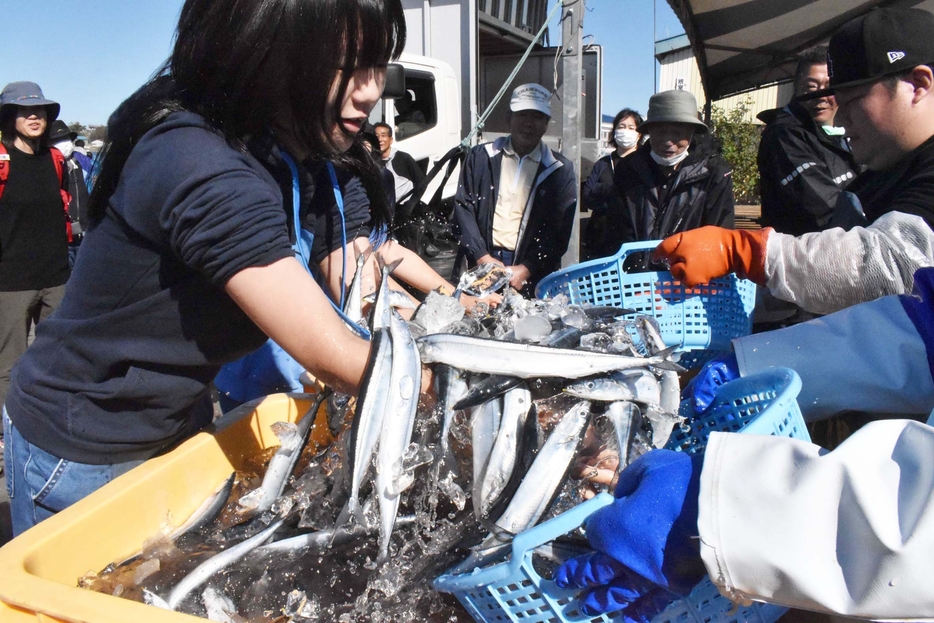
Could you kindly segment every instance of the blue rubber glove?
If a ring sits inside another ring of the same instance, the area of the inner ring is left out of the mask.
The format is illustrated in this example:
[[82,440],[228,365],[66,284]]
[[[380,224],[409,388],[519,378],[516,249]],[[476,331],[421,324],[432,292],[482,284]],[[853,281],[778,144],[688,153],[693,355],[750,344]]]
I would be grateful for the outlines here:
[[694,411],[699,414],[704,413],[714,401],[718,388],[728,382],[741,377],[735,353],[729,353],[711,359],[689,383],[682,392],[682,399],[692,399]]
[[663,609],[678,595],[687,595],[706,572],[700,556],[697,529],[699,482],[703,458],[669,450],[653,450],[640,457],[620,474],[614,502],[591,515],[586,522],[587,539],[597,552],[565,561],[556,572],[553,580],[559,587],[590,589],[581,598],[581,611],[589,616],[620,610],[626,621],[647,621]]

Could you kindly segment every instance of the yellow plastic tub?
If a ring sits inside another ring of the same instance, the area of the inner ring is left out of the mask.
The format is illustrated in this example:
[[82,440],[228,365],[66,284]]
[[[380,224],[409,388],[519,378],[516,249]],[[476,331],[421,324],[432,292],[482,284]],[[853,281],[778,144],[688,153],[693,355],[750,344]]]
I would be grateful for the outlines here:
[[[90,571],[96,572],[139,551],[145,540],[157,534],[168,518],[178,526],[236,469],[245,468],[246,460],[279,441],[269,428],[276,421],[298,421],[314,403],[312,394],[276,394],[239,407],[168,454],[153,459],[117,479],[71,507],[45,521],[0,548],[0,622],[57,621],[80,623],[174,623],[204,620],[76,587],[78,578]],[[326,411],[322,405],[312,433],[312,442],[319,445],[329,441]]]

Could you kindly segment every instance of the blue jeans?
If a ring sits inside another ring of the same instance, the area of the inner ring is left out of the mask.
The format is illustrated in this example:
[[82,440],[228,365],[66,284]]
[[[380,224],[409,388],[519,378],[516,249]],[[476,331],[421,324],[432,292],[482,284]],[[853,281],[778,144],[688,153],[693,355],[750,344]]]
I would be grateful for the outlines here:
[[515,251],[499,247],[492,247],[491,255],[502,262],[506,266],[512,266],[514,263],[515,255]]
[[6,484],[10,500],[13,534],[17,536],[41,521],[66,508],[131,469],[141,464],[142,460],[110,465],[93,465],[74,462],[59,458],[28,442],[13,425],[4,407],[3,412],[4,452]]

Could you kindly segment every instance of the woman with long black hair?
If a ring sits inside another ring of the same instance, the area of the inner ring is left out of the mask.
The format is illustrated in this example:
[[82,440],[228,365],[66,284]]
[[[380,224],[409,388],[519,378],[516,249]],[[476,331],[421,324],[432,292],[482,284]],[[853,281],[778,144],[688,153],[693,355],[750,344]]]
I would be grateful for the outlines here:
[[[208,387],[221,365],[254,350],[271,337],[319,379],[343,391],[356,392],[370,351],[367,342],[349,333],[314,280],[293,254],[293,211],[305,205],[309,193],[303,163],[328,159],[356,172],[368,187],[379,188],[378,171],[366,164],[361,146],[353,141],[381,94],[386,64],[404,48],[405,26],[400,0],[186,0],[180,14],[173,53],[160,72],[119,107],[108,124],[109,142],[90,204],[91,225],[61,306],[39,329],[35,342],[14,370],[3,416],[14,533],[19,533],[97,489],[111,479],[195,433],[213,419]],[[389,217],[387,205],[371,205],[376,226]]]

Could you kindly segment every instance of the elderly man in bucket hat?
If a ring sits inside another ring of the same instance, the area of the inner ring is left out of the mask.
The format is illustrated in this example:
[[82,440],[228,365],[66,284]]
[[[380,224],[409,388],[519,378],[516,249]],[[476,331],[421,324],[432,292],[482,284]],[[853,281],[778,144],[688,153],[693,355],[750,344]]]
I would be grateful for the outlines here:
[[830,87],[803,95],[803,99],[834,95],[838,106],[835,123],[844,127],[855,160],[868,168],[838,198],[829,230],[794,237],[767,229],[742,232],[706,228],[674,236],[659,245],[655,257],[669,260],[674,274],[692,286],[733,271],[769,288],[771,294],[813,313],[827,313],[889,294],[910,293],[916,269],[934,264],[934,36],[934,15],[924,10],[887,8],[872,11],[845,24],[830,40],[828,55]]
[[[734,203],[730,168],[710,147],[707,125],[698,119],[696,100],[690,92],[678,90],[659,92],[650,98],[646,121],[639,126],[639,132],[649,136],[649,140],[636,153],[620,162],[614,173],[614,181],[622,201],[615,204],[613,213],[608,213],[604,255],[613,255],[623,243],[657,239],[706,225],[732,227],[734,223]],[[648,268],[648,258],[640,254],[630,257],[635,269],[644,270]]]
[[542,140],[551,116],[549,91],[539,84],[523,84],[514,90],[510,101],[509,136],[473,148],[465,158],[455,199],[454,217],[461,234],[460,245],[470,264],[496,263],[510,267],[512,271],[511,286],[530,294],[539,280],[560,267],[560,261],[568,246],[577,204],[577,182],[573,167],[567,159],[547,146]]
[[69,275],[69,224],[61,173],[65,160],[60,152],[50,147],[49,127],[59,114],[60,104],[45,98],[39,86],[32,82],[12,82],[0,92],[0,126],[3,148],[0,154],[0,191],[0,405],[4,401],[9,384],[9,376],[14,363],[26,349],[30,326],[47,317],[60,304]]

